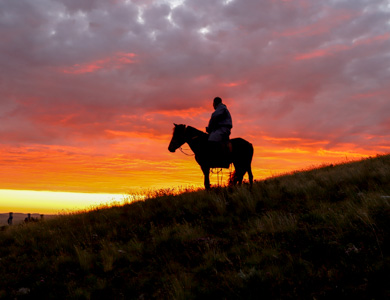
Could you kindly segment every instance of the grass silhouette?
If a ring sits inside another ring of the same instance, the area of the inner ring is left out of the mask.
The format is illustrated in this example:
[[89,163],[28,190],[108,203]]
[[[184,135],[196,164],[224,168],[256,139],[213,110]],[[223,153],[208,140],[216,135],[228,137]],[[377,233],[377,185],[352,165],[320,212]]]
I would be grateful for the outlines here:
[[385,155],[356,162],[332,165],[255,182],[251,191],[244,185],[240,187],[218,187],[209,192],[203,190],[187,191],[177,194],[174,189],[151,192],[145,200],[123,205],[101,207],[84,212],[65,215],[35,223],[9,227],[0,232],[0,298],[87,299],[195,299],[207,297],[218,299],[325,299],[339,297],[346,299],[387,299],[390,295],[387,278],[389,271],[390,183],[390,155]]

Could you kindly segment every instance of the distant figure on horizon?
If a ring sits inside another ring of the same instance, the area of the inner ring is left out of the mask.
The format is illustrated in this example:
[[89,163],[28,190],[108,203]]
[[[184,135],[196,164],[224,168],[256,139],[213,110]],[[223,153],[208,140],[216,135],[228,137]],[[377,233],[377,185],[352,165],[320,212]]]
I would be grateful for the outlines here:
[[26,218],[25,219],[25,223],[34,222],[38,221],[38,219],[31,217],[31,213],[28,213]]
[[210,157],[212,161],[217,162],[217,166],[220,163],[229,167],[230,162],[229,156],[231,151],[229,145],[229,137],[233,126],[232,119],[230,113],[225,104],[222,103],[222,99],[219,97],[215,97],[213,101],[213,106],[215,110],[212,114],[208,125],[206,128],[206,132],[210,134],[208,139],[211,157]]
[[9,216],[7,223],[8,221],[8,225],[12,225],[13,217],[13,212],[11,212],[10,211]]

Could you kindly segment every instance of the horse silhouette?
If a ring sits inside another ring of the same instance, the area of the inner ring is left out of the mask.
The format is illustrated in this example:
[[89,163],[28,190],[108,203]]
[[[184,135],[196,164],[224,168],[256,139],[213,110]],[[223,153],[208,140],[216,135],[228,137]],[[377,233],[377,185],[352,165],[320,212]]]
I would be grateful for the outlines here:
[[[185,143],[187,143],[195,155],[195,161],[199,164],[204,175],[204,185],[206,189],[210,189],[209,171],[211,167],[223,167],[221,166],[217,166],[213,163],[209,148],[208,134],[190,126],[173,124],[175,125],[172,138],[169,145],[168,149],[170,152],[174,152]],[[242,184],[245,173],[248,173],[248,175],[251,188],[253,184],[253,176],[251,168],[251,164],[254,150],[253,149],[253,145],[247,141],[241,138],[230,139],[231,145],[231,152],[229,156],[229,164],[233,163],[235,170],[232,182],[234,184]]]

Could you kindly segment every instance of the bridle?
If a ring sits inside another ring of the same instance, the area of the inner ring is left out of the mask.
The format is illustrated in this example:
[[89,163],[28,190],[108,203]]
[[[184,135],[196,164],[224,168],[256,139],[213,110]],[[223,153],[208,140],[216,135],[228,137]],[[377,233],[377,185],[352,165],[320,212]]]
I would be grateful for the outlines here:
[[[190,154],[184,152],[182,148],[183,147],[179,147],[180,150],[184,155],[189,156],[195,156],[195,154],[194,153]],[[186,126],[183,134],[184,138],[184,140],[186,140],[186,132],[188,128],[188,126]],[[199,137],[199,135],[195,136],[190,139],[193,140]],[[185,143],[187,141],[183,142]]]

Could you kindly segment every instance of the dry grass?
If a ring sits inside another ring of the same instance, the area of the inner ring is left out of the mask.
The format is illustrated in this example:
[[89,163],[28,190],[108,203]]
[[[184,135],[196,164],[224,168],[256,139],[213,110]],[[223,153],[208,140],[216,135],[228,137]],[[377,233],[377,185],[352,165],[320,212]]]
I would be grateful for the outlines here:
[[0,298],[89,299],[196,299],[201,298],[234,299],[257,299],[261,297],[268,299],[326,299],[330,298],[361,299],[386,299],[390,294],[386,279],[389,269],[390,187],[390,156],[381,156],[372,159],[289,174],[255,183],[251,191],[245,186],[234,188],[217,188],[210,192],[185,190],[180,193],[172,189],[152,192],[145,200],[111,207],[100,207],[87,212],[67,215],[37,223],[10,227],[0,232]]

